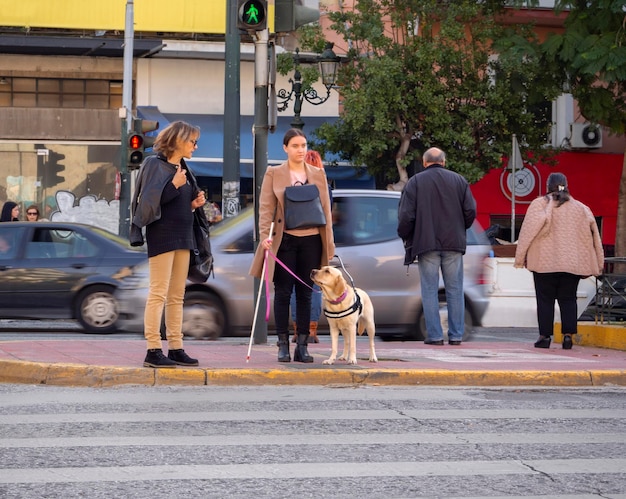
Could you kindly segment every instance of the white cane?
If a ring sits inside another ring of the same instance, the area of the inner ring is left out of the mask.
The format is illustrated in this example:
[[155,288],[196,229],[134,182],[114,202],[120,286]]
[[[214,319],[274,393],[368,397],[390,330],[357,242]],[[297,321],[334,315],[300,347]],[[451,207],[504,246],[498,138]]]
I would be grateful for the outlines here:
[[[262,269],[256,303],[253,321],[250,337],[248,351],[246,359],[246,362],[249,362],[250,358],[253,339],[254,330],[255,330],[262,290],[265,282],[264,277],[265,277],[267,257],[267,249],[264,252],[264,257]],[[269,237],[271,237],[273,233],[274,225],[273,221],[270,226]],[[268,291],[266,288],[266,292]]]

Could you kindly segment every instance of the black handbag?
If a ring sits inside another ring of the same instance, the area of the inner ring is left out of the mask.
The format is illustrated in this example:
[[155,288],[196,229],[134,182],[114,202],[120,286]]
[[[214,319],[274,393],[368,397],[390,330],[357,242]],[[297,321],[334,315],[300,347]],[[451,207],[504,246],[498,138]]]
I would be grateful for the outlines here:
[[193,226],[194,242],[194,249],[191,249],[188,279],[195,283],[205,283],[212,273],[214,277],[214,261],[211,249],[210,241],[209,226],[206,216],[202,208],[197,208],[194,212],[194,222]]
[[318,187],[314,184],[299,185],[286,187],[284,196],[285,212],[285,228],[289,230],[294,229],[300,229],[323,226],[326,225],[326,218],[321,204]]

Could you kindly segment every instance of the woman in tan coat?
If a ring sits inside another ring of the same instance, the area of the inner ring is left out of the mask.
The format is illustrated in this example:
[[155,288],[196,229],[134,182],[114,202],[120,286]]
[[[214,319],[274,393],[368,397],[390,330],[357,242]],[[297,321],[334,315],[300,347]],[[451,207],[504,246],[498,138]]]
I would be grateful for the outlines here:
[[[249,273],[259,279],[262,273],[265,251],[269,250],[309,287],[313,284],[310,277],[311,270],[327,264],[334,255],[335,249],[332,228],[332,219],[328,187],[325,172],[304,162],[307,149],[307,138],[300,129],[289,129],[283,139],[283,146],[288,158],[282,165],[268,168],[263,179],[259,201],[259,242]],[[289,321],[290,297],[294,284],[296,291],[296,313],[297,343],[294,353],[294,361],[303,362],[313,362],[313,357],[309,355],[307,348],[309,333],[311,306],[311,288],[304,285],[270,257],[267,261],[266,271],[269,279],[274,279],[274,313],[279,350],[278,362],[290,362],[289,343]],[[289,230],[285,228],[285,211],[284,196],[286,187],[306,184],[313,184],[317,186],[326,224],[322,226]],[[274,232],[269,234],[271,223],[274,222]]]
[[548,178],[546,195],[533,201],[529,207],[522,225],[515,255],[515,268],[525,267],[533,273],[536,296],[539,337],[535,344],[536,348],[549,348],[553,331],[555,301],[558,301],[561,315],[563,338],[562,349],[572,349],[572,334],[577,334],[577,305],[576,296],[578,284],[581,277],[601,274],[603,270],[604,256],[600,235],[594,216],[588,207],[570,196],[565,175],[561,173],[552,173]]

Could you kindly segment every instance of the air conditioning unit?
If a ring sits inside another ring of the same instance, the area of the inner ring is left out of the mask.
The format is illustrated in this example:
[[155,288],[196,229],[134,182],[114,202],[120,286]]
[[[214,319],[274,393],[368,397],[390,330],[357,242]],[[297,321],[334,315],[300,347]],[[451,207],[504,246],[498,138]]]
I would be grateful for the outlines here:
[[602,129],[597,125],[589,123],[572,123],[571,126],[570,145],[572,149],[582,149],[598,148],[602,147]]

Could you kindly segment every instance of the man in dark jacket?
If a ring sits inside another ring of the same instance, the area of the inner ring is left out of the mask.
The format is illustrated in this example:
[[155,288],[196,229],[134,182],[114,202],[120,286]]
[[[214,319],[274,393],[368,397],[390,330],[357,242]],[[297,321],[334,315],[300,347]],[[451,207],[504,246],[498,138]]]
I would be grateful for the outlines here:
[[426,344],[443,345],[443,333],[439,313],[438,291],[439,287],[439,268],[442,272],[448,310],[448,339],[450,345],[461,345],[464,330],[463,256],[466,250],[466,231],[472,224],[476,215],[476,204],[466,180],[460,175],[445,168],[445,153],[437,148],[429,148],[423,156],[424,171],[413,176],[406,185],[402,194],[399,207],[398,235],[404,242],[406,250],[405,264],[410,264],[417,258],[420,275],[423,309],[427,331]]

